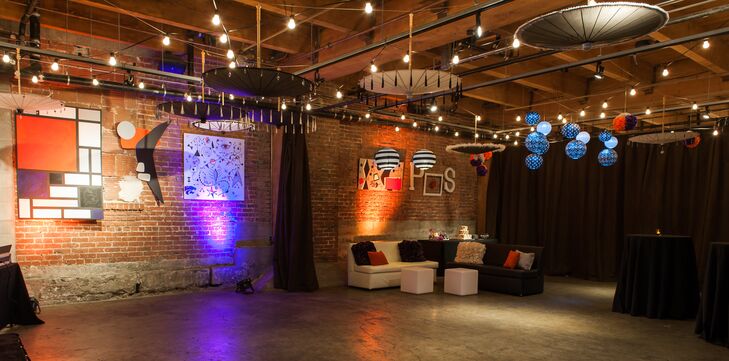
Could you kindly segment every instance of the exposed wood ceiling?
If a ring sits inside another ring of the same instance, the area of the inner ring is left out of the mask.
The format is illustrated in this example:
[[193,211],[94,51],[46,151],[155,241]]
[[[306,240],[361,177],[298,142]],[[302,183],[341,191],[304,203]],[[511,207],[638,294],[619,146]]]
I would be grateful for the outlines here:
[[[595,64],[588,64],[562,72],[551,73],[469,91],[463,95],[473,100],[462,101],[452,118],[468,125],[472,113],[482,114],[496,130],[518,127],[513,118],[529,109],[534,109],[554,117],[558,113],[574,116],[583,109],[593,118],[602,110],[599,104],[608,99],[607,118],[624,110],[635,112],[662,104],[665,99],[668,106],[726,99],[729,95],[729,84],[724,80],[729,70],[729,44],[726,36],[712,39],[710,49],[703,49],[699,42],[677,45],[670,48],[604,62],[604,80],[594,80]],[[91,55],[99,57],[133,44],[161,58],[160,36],[167,32],[174,40],[169,50],[178,55],[185,54],[185,41],[192,41],[198,49],[205,49],[211,62],[225,65],[224,55],[229,46],[240,55],[239,59],[249,61],[254,57],[256,0],[217,0],[219,12],[232,40],[230,45],[219,44],[216,39],[223,31],[209,22],[214,12],[212,1],[186,0],[137,1],[133,0],[40,0],[38,9],[44,29],[60,33],[67,32],[103,41],[107,48]],[[261,1],[262,19],[263,58],[266,66],[278,66],[293,71],[359,49],[368,44],[407,31],[409,11],[416,13],[414,26],[426,24],[474,5],[474,0],[374,0],[375,14],[366,15],[362,10],[364,1],[290,0],[285,2]],[[539,51],[523,46],[514,52],[507,49],[513,33],[520,24],[541,14],[585,2],[570,0],[513,1],[483,12],[480,18],[486,34],[480,40],[469,41],[469,32],[474,29],[475,17],[469,17],[432,30],[412,39],[418,66],[447,68],[454,48],[460,52],[462,58],[492,50],[495,54],[453,67],[455,73],[501,63],[506,59],[529,56]],[[407,42],[401,41],[320,69],[318,75],[332,88],[354,89],[373,58],[381,69],[402,68]],[[635,47],[634,41],[597,50],[562,52],[519,63],[496,67],[463,77],[464,85],[473,84]],[[642,41],[661,42],[729,25],[729,11],[720,11],[695,20],[670,25],[646,37]],[[647,1],[662,6],[676,19],[726,5],[724,1],[689,0]],[[25,0],[9,0],[0,4],[0,18],[10,25],[19,19],[25,9]],[[319,94],[318,101],[327,104],[338,101],[329,94]],[[291,15],[299,22],[293,31],[286,28],[286,22]],[[670,77],[661,77],[660,70],[668,65],[671,72]],[[638,88],[638,95],[633,97],[625,95],[630,87]],[[1,29],[8,33],[17,32],[17,24]],[[367,106],[353,104],[348,109],[365,111]]]

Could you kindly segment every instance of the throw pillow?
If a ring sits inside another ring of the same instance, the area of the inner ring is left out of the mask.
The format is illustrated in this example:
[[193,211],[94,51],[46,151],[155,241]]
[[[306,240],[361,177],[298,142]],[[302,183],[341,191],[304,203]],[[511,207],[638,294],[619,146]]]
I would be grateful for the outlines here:
[[515,251],[511,250],[513,251],[509,251],[508,255],[505,262],[504,261],[503,267],[509,269],[513,269],[517,266],[519,259],[519,253]]
[[372,251],[376,251],[375,244],[369,241],[365,241],[354,244],[351,248],[354,260],[357,265],[370,265],[369,257],[368,256],[368,252]]
[[416,241],[408,240],[404,240],[398,244],[399,254],[400,252],[401,261],[406,262],[421,262],[426,261],[424,254],[423,249],[420,243]]
[[531,270],[531,268],[535,259],[535,253],[528,253],[516,250],[519,254],[519,258],[517,267],[520,269],[525,270]]
[[368,252],[368,255],[370,263],[373,266],[387,265],[388,263],[387,259],[385,255],[382,251],[379,251],[375,252]]
[[483,264],[483,259],[486,249],[485,245],[481,243],[477,242],[460,242],[458,245],[454,262],[460,263],[475,264]]

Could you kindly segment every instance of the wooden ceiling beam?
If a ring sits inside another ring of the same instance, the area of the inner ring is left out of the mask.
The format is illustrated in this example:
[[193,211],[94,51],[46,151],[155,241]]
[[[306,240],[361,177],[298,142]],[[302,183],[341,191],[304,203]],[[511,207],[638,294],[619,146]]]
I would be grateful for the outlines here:
[[[725,56],[729,53],[729,47],[726,43],[715,38],[709,49],[703,49],[700,42],[693,44],[682,44],[669,47],[673,50],[709,70],[717,74],[729,72],[729,57]],[[694,34],[704,32],[710,30],[695,21],[689,21],[666,27],[656,32],[650,34],[650,37],[658,41],[662,42],[690,34]]]
[[[308,22],[317,26],[335,31],[341,33],[347,33],[351,31],[351,29],[334,23],[317,18],[318,17],[308,18],[303,15],[295,15],[295,20],[303,22]],[[284,16],[290,16],[292,11],[288,11],[284,8],[269,4],[262,3],[260,0],[233,0],[234,2],[255,8],[260,3],[262,10],[274,14]],[[328,7],[338,7],[343,4],[335,4]]]

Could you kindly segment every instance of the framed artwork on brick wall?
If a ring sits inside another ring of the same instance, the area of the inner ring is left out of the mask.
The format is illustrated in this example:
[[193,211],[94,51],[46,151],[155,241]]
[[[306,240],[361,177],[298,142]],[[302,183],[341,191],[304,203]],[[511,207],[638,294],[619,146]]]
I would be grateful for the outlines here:
[[402,189],[403,169],[403,165],[402,161],[394,170],[381,170],[376,167],[374,159],[360,158],[358,166],[358,190],[364,190],[387,191],[398,191]]
[[101,110],[66,107],[61,110],[42,112],[38,115],[16,114],[17,176],[18,218],[51,219],[103,219],[102,157]]
[[245,199],[244,166],[245,162],[244,147],[244,139],[231,138],[187,133],[184,136],[184,199],[211,200],[228,200],[241,201]]
[[443,174],[425,173],[424,179],[423,196],[442,196],[444,182],[443,181]]

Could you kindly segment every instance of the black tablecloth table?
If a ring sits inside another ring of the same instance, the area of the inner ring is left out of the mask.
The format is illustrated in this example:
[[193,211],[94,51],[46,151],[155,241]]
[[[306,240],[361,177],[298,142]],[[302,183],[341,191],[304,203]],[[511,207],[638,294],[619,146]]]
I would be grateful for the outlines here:
[[706,271],[703,285],[702,296],[697,317],[695,332],[707,341],[717,344],[729,346],[729,243],[712,243],[707,261]]
[[686,236],[627,235],[625,239],[618,281],[612,308],[613,312],[629,313],[633,316],[646,316],[650,318],[663,318],[678,319],[695,318],[699,301],[698,278],[694,247],[691,238]]
[[26,286],[19,265],[15,263],[13,263],[0,267],[0,329],[9,324],[26,325],[42,324],[43,322],[36,315],[31,304]]

